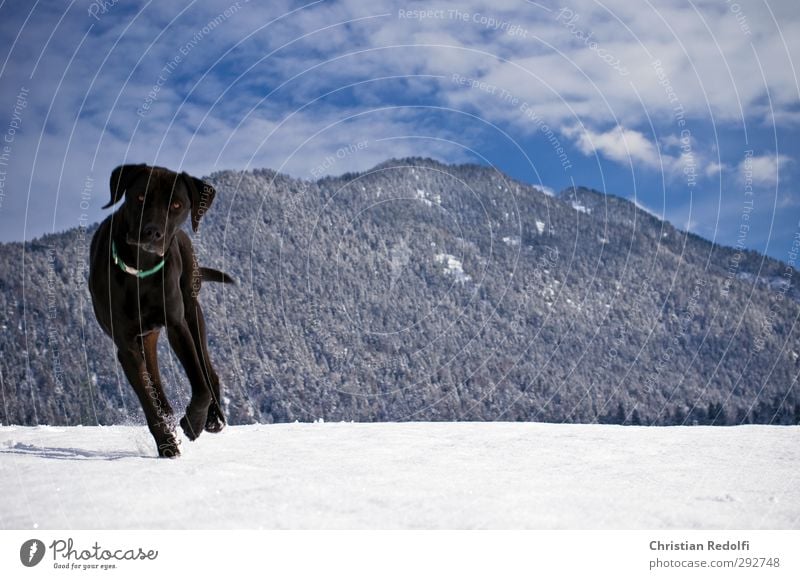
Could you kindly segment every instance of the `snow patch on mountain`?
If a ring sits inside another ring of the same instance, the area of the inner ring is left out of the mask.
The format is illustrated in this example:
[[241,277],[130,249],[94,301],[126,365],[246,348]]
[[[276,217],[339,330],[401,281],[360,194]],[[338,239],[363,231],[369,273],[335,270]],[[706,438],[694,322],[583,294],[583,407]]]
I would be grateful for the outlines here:
[[591,209],[581,204],[576,201],[573,201],[571,205],[573,209],[574,209],[579,212],[587,214],[591,214]]
[[452,255],[445,253],[438,253],[435,257],[435,262],[445,264],[445,273],[454,277],[458,282],[463,283],[469,281],[472,277],[464,272],[462,262]]
[[415,192],[415,198],[430,206],[435,205],[433,204],[440,205],[441,203],[441,197],[439,194],[435,194],[431,195],[422,189],[417,188]]

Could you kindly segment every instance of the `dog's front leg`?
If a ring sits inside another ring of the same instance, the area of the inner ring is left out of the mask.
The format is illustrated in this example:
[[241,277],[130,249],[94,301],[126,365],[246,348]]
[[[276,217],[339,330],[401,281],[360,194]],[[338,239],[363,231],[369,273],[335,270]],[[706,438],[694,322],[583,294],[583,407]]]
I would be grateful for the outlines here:
[[212,401],[209,407],[205,426],[205,430],[212,433],[219,433],[224,427],[226,422],[222,407],[222,403],[219,378],[211,362],[208,350],[205,322],[201,306],[196,300],[192,300],[186,308],[186,320],[194,341],[195,347],[199,355],[206,380],[211,389]]
[[158,392],[147,369],[143,352],[139,342],[139,348],[123,344],[118,346],[117,354],[126,376],[133,387],[142,406],[149,429],[157,444],[159,457],[171,458],[179,456],[178,445],[170,415],[159,408],[158,400],[159,400]]
[[180,361],[189,379],[192,389],[191,399],[187,407],[185,416],[180,420],[180,424],[186,435],[190,440],[196,439],[205,428],[208,412],[212,399],[211,389],[207,383],[195,345],[188,327],[184,320],[167,326],[170,345]]

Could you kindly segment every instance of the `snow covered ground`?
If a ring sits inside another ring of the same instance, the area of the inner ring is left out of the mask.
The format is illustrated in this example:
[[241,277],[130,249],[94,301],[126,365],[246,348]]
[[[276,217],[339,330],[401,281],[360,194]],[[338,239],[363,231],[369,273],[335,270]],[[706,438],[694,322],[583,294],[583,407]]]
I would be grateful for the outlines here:
[[158,460],[145,427],[0,427],[0,527],[7,529],[208,528],[663,528],[779,529],[800,527],[800,428],[763,426],[659,428],[525,423],[318,423],[229,427],[219,435],[204,434],[197,442],[183,441],[181,459]]

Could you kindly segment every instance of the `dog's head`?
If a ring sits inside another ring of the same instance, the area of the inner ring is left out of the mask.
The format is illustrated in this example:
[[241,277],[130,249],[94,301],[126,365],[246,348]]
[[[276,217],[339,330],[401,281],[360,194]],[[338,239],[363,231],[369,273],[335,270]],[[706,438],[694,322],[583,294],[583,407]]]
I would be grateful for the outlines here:
[[179,173],[163,168],[139,164],[118,166],[111,174],[110,185],[111,199],[103,208],[108,208],[116,204],[124,195],[126,200],[121,208],[127,225],[127,242],[145,251],[163,256],[174,234],[191,214],[192,231],[197,231],[200,220],[211,205],[216,193],[215,189],[201,180],[184,173]]

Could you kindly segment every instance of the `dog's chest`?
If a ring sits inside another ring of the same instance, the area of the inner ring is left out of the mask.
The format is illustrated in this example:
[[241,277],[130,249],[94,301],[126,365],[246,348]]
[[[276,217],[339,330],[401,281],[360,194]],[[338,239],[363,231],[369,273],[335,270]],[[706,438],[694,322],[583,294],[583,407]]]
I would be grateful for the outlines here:
[[149,280],[125,280],[123,302],[126,307],[126,312],[133,319],[138,321],[142,333],[164,326],[176,313],[182,316],[182,313],[171,311],[178,307],[182,307],[182,302],[179,295],[177,301],[168,283],[166,286],[161,278]]

